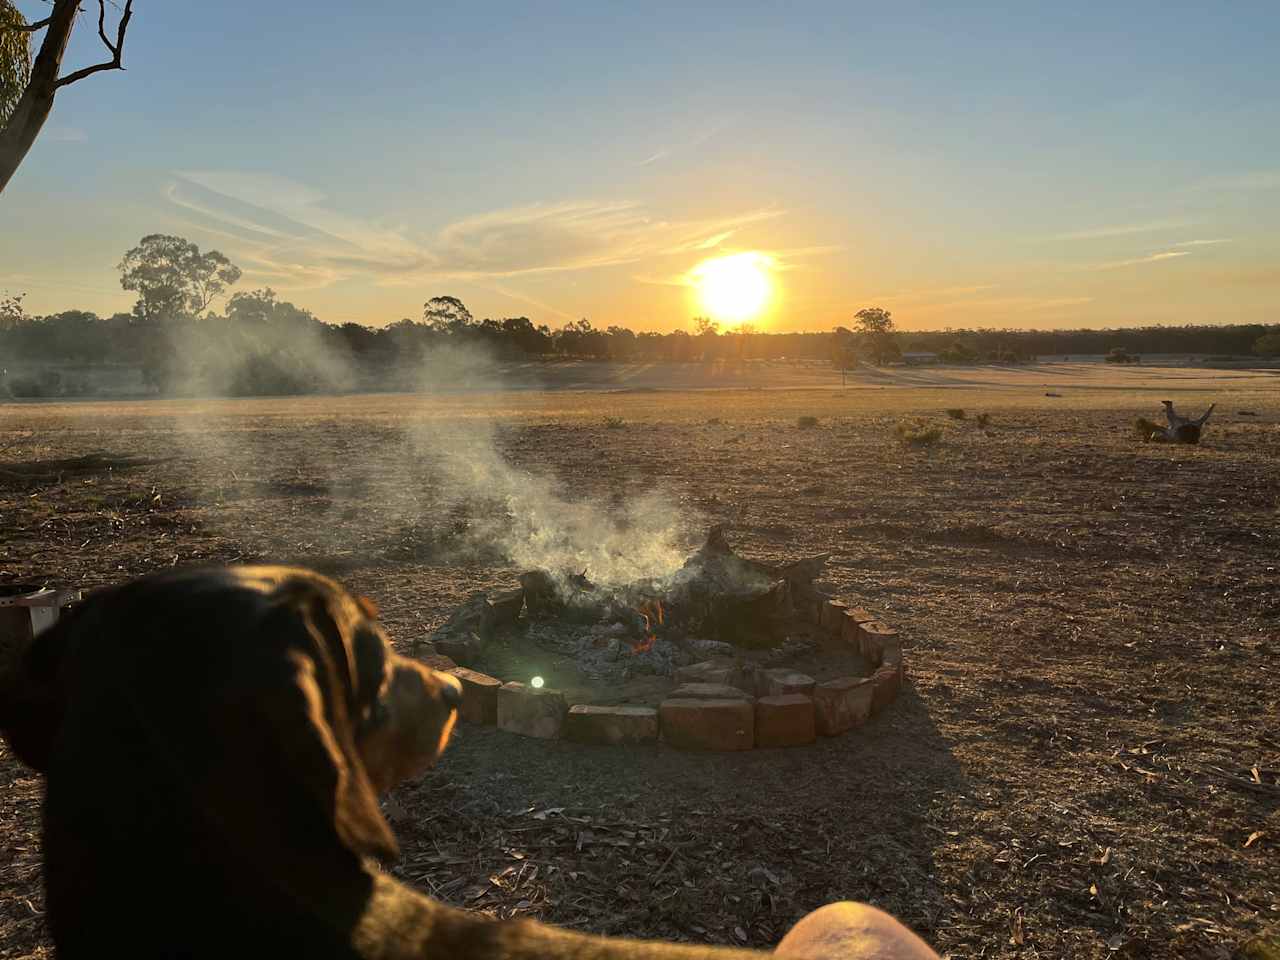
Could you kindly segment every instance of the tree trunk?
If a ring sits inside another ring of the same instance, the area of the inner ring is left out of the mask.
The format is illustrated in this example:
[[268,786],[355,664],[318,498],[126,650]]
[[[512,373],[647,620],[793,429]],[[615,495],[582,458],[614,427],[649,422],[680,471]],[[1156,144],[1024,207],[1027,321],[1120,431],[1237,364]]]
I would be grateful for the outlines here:
[[34,61],[29,81],[6,125],[0,131],[0,193],[4,190],[41,130],[53,106],[60,66],[77,14],[77,0],[55,0],[54,7],[39,51]]

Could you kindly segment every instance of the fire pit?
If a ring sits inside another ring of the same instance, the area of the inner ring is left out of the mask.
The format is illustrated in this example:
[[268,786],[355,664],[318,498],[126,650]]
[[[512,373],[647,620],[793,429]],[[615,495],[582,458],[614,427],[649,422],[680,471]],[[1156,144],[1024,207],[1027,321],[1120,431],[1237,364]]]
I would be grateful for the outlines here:
[[516,734],[599,743],[652,743],[660,739],[680,748],[732,750],[799,745],[856,728],[893,701],[905,676],[898,633],[874,615],[834,597],[819,580],[828,556],[810,557],[779,566],[741,557],[729,545],[721,529],[714,528],[703,545],[673,574],[619,585],[594,584],[588,571],[530,571],[520,576],[520,589],[471,597],[418,652],[424,662],[458,676],[464,686],[463,720],[494,724]]

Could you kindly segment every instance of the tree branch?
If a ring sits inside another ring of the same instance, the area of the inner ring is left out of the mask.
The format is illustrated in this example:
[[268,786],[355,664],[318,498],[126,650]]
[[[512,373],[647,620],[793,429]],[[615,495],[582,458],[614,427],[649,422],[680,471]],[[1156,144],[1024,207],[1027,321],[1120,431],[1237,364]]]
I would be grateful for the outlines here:
[[104,29],[105,11],[105,0],[98,0],[99,6],[98,35],[112,55],[111,60],[80,69],[57,80],[54,89],[68,85],[96,73],[108,70],[122,69],[122,53],[126,32],[132,13],[132,0],[127,0],[118,27],[116,41],[114,45],[107,36]]
[[49,25],[52,20],[51,16],[38,21],[23,25],[14,24],[6,25],[0,29],[13,32],[21,32],[25,33],[34,32]]

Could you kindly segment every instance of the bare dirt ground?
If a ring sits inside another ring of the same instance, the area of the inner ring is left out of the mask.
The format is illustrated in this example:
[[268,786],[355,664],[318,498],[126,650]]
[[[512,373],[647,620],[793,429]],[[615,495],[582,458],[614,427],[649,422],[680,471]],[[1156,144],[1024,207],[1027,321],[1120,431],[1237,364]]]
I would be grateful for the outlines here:
[[[0,522],[0,579],[103,584],[173,564],[267,559],[311,563],[377,600],[397,645],[426,636],[471,590],[512,584],[517,570],[472,535],[480,508],[433,484],[432,446],[405,442],[426,423],[496,430],[499,449],[516,467],[556,475],[568,497],[618,503],[643,492],[664,491],[692,546],[714,521],[746,555],[778,558],[833,551],[830,579],[851,598],[886,615],[907,638],[911,686],[887,713],[856,733],[802,749],[715,756],[516,740],[490,729],[464,728],[436,771],[397,792],[404,857],[395,872],[431,895],[497,916],[525,915],[605,933],[769,946],[803,913],[833,899],[867,900],[895,913],[950,957],[1228,957],[1245,938],[1280,925],[1280,390],[1274,373],[1061,365],[1012,370],[863,372],[844,390],[829,372],[775,370],[768,389],[688,390],[658,369],[627,386],[610,377],[590,390],[220,401],[0,405]],[[0,749],[0,956],[47,956],[39,871],[39,780]],[[1219,403],[1201,447],[1142,444],[1128,429],[1136,414],[1156,418],[1165,397],[1191,412]],[[919,416],[942,427],[943,441],[931,449],[906,448],[893,437],[899,419]],[[151,464],[112,463],[111,457],[154,458]],[[965,408],[968,420],[948,420],[944,408]],[[986,431],[971,416],[990,412]]]

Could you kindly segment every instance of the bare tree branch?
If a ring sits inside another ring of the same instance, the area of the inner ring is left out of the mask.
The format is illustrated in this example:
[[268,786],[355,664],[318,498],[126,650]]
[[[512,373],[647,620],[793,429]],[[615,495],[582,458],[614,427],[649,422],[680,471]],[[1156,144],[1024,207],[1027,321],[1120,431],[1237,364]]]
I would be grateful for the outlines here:
[[109,39],[106,35],[104,28],[105,14],[105,4],[104,0],[99,0],[98,34],[101,40],[118,59],[119,55],[119,48],[112,46]]
[[[26,85],[4,124],[0,126],[0,193],[4,190],[36,139],[52,109],[56,90],[100,71],[123,68],[121,64],[125,37],[132,11],[132,0],[125,0],[114,43],[108,38],[105,28],[105,3],[99,0],[98,36],[111,54],[110,61],[82,69],[59,79],[63,58],[80,10],[79,0],[45,0],[52,5],[51,16],[40,22],[46,25],[39,49],[33,60]],[[117,10],[121,9],[115,0],[107,0]]]
[[127,0],[118,26],[116,41],[113,45],[107,36],[104,28],[105,12],[105,0],[98,0],[99,6],[98,35],[112,55],[111,60],[80,69],[57,80],[54,89],[71,84],[93,74],[107,70],[124,69],[122,65],[122,53],[126,32],[132,13],[132,0]]
[[52,16],[28,24],[16,25],[7,25],[0,29],[12,32],[34,32],[49,25],[52,20]]

